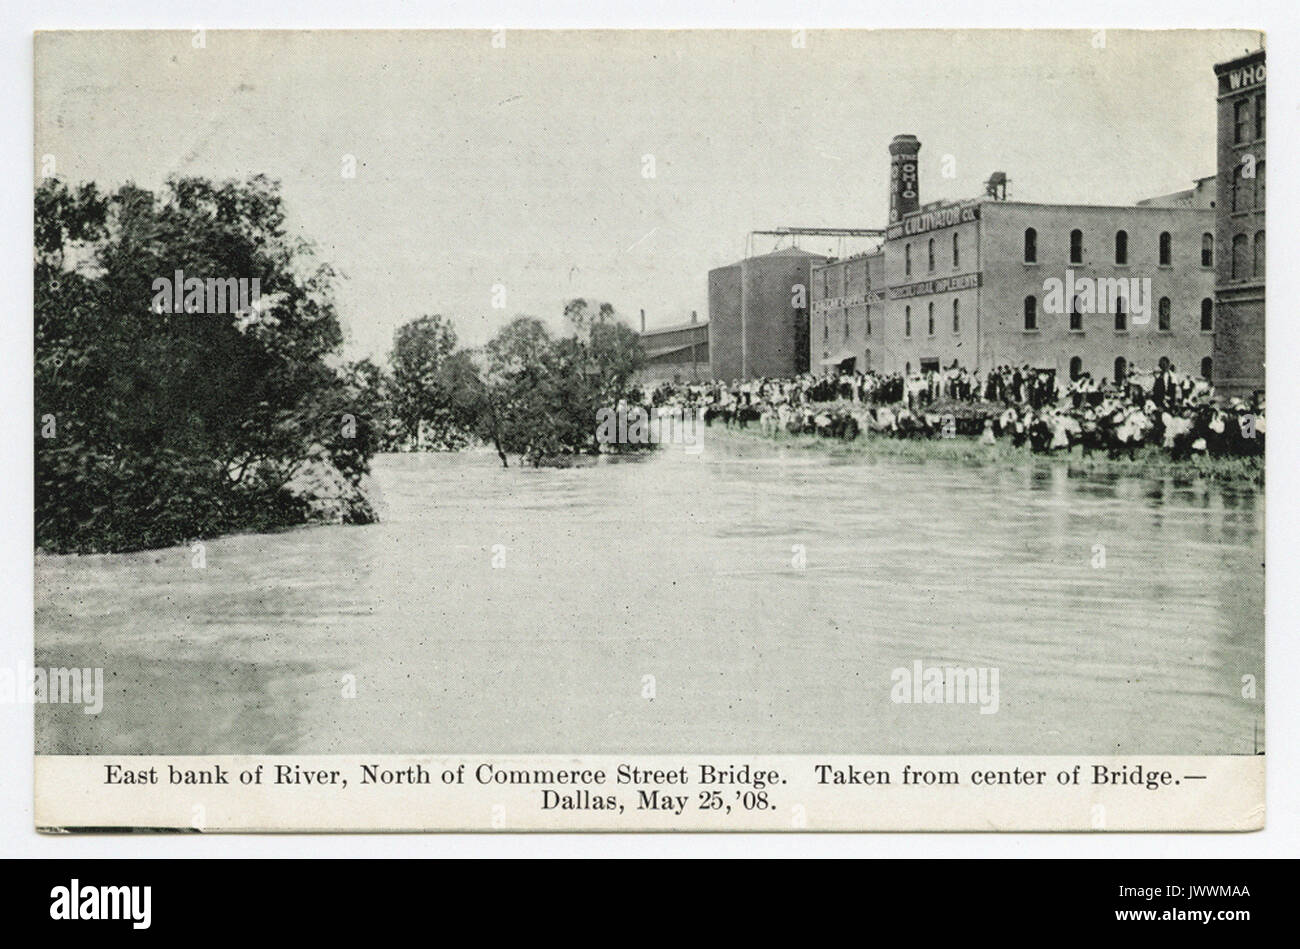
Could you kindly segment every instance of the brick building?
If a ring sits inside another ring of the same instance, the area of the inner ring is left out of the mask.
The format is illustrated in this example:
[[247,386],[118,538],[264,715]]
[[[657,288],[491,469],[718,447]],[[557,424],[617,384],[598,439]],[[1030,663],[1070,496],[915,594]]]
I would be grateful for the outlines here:
[[644,366],[638,374],[638,381],[644,384],[663,382],[683,383],[706,381],[711,378],[709,353],[708,324],[698,322],[693,311],[690,322],[646,330],[643,311],[639,338],[646,358]]
[[1215,202],[1207,178],[1185,191],[1122,207],[1029,203],[1000,200],[997,189],[975,201],[923,205],[890,224],[880,248],[874,253],[814,265],[811,270],[809,361],[815,371],[867,370],[907,373],[959,365],[972,369],[1027,364],[1070,378],[1086,371],[1096,379],[1111,379],[1128,368],[1154,369],[1164,363],[1201,375],[1212,372]]
[[1217,110],[1217,279],[1216,283],[1217,323],[1214,344],[1214,385],[1223,396],[1250,396],[1265,389],[1265,52],[1261,50],[1214,67],[1218,83]]

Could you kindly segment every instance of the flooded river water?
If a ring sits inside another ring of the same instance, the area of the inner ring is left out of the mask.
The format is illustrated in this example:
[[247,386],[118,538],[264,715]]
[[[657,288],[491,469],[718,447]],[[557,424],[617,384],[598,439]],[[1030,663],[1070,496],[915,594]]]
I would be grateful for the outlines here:
[[[502,468],[492,454],[381,455],[373,464],[384,507],[383,523],[209,539],[199,570],[188,547],[121,555],[37,557],[36,665],[104,668],[106,707],[95,717],[69,705],[37,707],[38,751],[45,753],[833,752],[838,753],[1250,754],[1263,748],[1262,701],[1242,698],[1242,676],[1263,680],[1263,489],[1079,473],[1049,462],[1016,469],[847,457],[754,445],[710,445],[697,457],[674,451],[569,470]],[[918,663],[998,670],[998,711],[982,715],[977,705],[894,702],[892,672]]]

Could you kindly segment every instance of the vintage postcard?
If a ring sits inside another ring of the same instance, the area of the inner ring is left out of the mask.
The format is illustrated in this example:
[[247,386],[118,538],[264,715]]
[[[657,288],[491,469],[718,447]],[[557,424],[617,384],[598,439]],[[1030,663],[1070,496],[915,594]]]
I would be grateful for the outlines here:
[[1264,824],[1266,37],[1251,31],[995,30],[498,31],[56,31],[35,34],[35,656],[0,682],[36,719],[36,824],[42,831],[480,831],[1259,830]]

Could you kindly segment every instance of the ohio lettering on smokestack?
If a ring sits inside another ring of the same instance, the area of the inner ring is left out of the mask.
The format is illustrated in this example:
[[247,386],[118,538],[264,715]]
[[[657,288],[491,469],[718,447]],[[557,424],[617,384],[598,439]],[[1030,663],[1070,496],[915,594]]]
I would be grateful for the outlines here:
[[894,137],[889,147],[891,158],[891,177],[889,223],[898,222],[902,217],[920,209],[918,160],[921,144],[914,135],[902,134]]

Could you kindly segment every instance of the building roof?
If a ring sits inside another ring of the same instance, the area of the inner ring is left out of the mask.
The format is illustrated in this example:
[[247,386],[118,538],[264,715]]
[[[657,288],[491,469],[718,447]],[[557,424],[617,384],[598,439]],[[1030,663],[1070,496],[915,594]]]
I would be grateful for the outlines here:
[[797,257],[823,257],[823,255],[807,251],[797,247],[792,246],[787,248],[776,249],[764,255],[754,255],[758,257],[780,257],[784,256]]
[[1145,198],[1136,203],[1141,207],[1196,207],[1202,209],[1214,208],[1216,177],[1211,175],[1194,180],[1194,187],[1177,192]]
[[1166,207],[1138,202],[1131,204],[1120,205],[1110,204],[1094,204],[1022,201],[1006,200],[1008,201],[990,201],[986,203],[992,207],[1006,206],[1033,207],[1056,209],[1066,209],[1075,208],[1085,210],[1122,210],[1126,211],[1137,210],[1152,210],[1167,211],[1172,210],[1211,213],[1214,209],[1184,206]]
[[712,269],[717,270],[727,269],[731,267],[739,267],[747,261],[756,260],[767,260],[775,258],[795,258],[822,261],[829,259],[824,255],[807,251],[794,246],[771,251],[765,254],[758,254]]
[[1214,65],[1214,70],[1217,75],[1220,75],[1246,63],[1264,59],[1266,54],[1265,49],[1261,48],[1230,60],[1218,63]]
[[692,329],[707,329],[708,319],[703,320],[691,321],[664,326],[649,328],[637,334],[644,340],[650,337]]
[[695,353],[698,361],[705,361],[700,355],[700,347],[707,347],[707,339],[694,344],[689,343],[646,349],[644,353],[647,359],[659,359],[666,356],[679,354],[684,355]]

